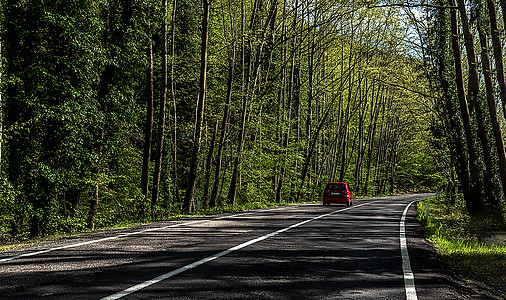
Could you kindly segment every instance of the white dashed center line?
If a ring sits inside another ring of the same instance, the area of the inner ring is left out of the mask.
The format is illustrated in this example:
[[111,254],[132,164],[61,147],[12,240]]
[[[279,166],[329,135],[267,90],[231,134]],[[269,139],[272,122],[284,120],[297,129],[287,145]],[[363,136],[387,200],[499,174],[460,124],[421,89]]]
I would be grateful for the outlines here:
[[101,299],[104,300],[112,300],[121,298],[131,294],[162,281],[206,263],[248,246],[264,240],[282,233],[310,222],[341,212],[354,208],[375,203],[376,201],[366,203],[342,209],[325,214],[294,224],[290,226],[257,238],[243,243],[205,258],[172,271],[159,276],[152,279],[136,285],[112,295]]

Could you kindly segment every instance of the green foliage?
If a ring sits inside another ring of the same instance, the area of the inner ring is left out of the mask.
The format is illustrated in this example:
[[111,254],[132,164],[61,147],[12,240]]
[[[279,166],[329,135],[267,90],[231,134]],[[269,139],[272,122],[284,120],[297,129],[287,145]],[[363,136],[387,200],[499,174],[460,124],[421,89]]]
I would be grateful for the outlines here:
[[506,292],[506,275],[504,271],[506,267],[506,246],[504,238],[504,222],[498,222],[494,214],[485,214],[479,220],[469,218],[462,196],[458,197],[454,204],[444,195],[418,203],[417,206],[419,219],[426,228],[426,236],[437,248],[446,260],[465,274],[475,276],[498,287],[502,292]]
[[[207,87],[202,134],[196,138],[193,132],[199,81],[201,18],[200,2],[195,0],[178,1],[172,20],[173,2],[169,1],[168,36],[169,91],[167,97],[166,130],[159,201],[150,208],[141,203],[140,177],[144,139],[147,59],[146,46],[153,44],[155,84],[155,136],[158,131],[162,80],[162,19],[164,15],[161,3],[137,0],[117,1],[36,1],[6,0],[2,34],[4,62],[2,167],[4,183],[1,188],[2,231],[15,235],[46,235],[80,231],[94,224],[96,228],[170,218],[182,214],[182,198],[186,190],[193,143],[198,138],[201,145],[194,199],[196,211],[207,211],[204,196],[205,182],[213,183],[215,171],[219,168],[217,205],[212,212],[254,208],[298,201],[319,201],[325,182],[340,180],[356,185],[357,196],[438,189],[448,181],[444,171],[450,160],[444,138],[431,133],[430,128],[443,127],[437,119],[424,64],[411,56],[406,44],[400,42],[408,30],[399,9],[366,9],[348,1],[333,4],[322,2],[293,9],[294,3],[264,2],[212,1],[209,37]],[[221,166],[217,164],[221,124],[227,98],[229,64],[235,48],[230,114],[226,118]],[[229,207],[228,195],[236,163],[239,170],[235,206]],[[210,169],[204,170],[214,135],[214,150],[209,155]],[[239,141],[243,114],[245,119],[243,139]],[[221,122],[215,133],[216,117]]]

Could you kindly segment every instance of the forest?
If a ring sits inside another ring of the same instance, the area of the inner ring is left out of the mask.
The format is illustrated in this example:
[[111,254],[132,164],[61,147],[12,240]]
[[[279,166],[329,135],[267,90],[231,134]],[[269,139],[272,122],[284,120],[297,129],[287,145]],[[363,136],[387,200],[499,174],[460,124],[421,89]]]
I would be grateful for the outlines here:
[[494,0],[430,0],[419,2],[371,0],[76,0],[1,0],[0,7],[0,232],[1,237],[43,236],[91,230],[121,224],[162,220],[184,214],[214,213],[233,208],[252,208],[275,204],[320,201],[322,190],[328,181],[349,182],[356,197],[434,191],[445,193],[450,201],[462,196],[471,217],[484,209],[505,219],[506,159],[503,140],[506,98],[503,51],[506,0],[497,5]]

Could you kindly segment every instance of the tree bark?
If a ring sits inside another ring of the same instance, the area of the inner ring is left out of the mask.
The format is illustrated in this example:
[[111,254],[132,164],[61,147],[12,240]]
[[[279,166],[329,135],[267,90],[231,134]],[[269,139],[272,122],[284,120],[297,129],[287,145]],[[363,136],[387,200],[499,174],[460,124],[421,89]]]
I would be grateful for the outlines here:
[[378,83],[378,92],[375,103],[374,108],[374,116],[371,114],[371,118],[368,135],[368,141],[367,145],[368,149],[367,156],[367,164],[366,171],[367,169],[366,177],[363,190],[363,195],[367,195],[369,183],[372,159],[372,156],[374,148],[374,138],[375,138],[380,109],[382,107],[384,113],[385,104],[384,97],[385,89]]
[[204,109],[204,102],[206,98],[207,76],[207,60],[208,40],[209,20],[210,16],[209,12],[210,8],[210,1],[204,0],[202,2],[203,9],[202,24],[201,49],[200,72],[199,95],[198,94],[197,111],[194,132],[194,137],[190,170],[188,177],[188,183],[183,205],[183,210],[188,213],[194,212],[194,195],[197,171],[199,161],[200,143]]
[[[246,68],[246,77],[242,80],[246,82],[246,86],[243,86],[243,90],[241,116],[241,122],[237,146],[237,151],[234,163],[234,167],[227,197],[230,205],[235,205],[237,186],[237,182],[240,175],[240,168],[242,163],[242,159],[246,132],[246,127],[245,129],[248,104],[250,98],[253,99],[255,93],[256,85],[260,70],[263,45],[260,41],[257,51],[255,60],[253,62],[252,58],[255,41],[250,40],[247,48],[243,48],[243,64]],[[250,31],[255,32],[259,28],[258,11],[262,5],[262,1],[259,0],[255,0],[255,3],[250,24]],[[245,14],[244,2],[242,2],[242,9],[243,23],[242,27],[243,39],[245,38],[244,18]],[[246,43],[244,39],[242,43]]]
[[[355,179],[353,185],[354,193],[359,194],[362,176],[362,171],[367,141],[366,140],[364,144],[365,132],[365,121],[367,108],[368,104],[367,97],[369,90],[369,85],[366,77],[365,83],[365,87],[361,90],[361,94],[360,98],[362,98],[363,107],[360,110],[359,114],[358,135],[358,149],[357,158],[355,166]],[[373,105],[371,105],[371,116],[373,109]],[[374,95],[374,84],[372,94]],[[372,122],[372,117],[369,121]]]
[[322,129],[329,114],[330,110],[331,109],[327,109],[327,110],[322,117],[318,126],[312,138],[308,147],[308,151],[306,156],[304,158],[304,163],[301,176],[301,182],[298,191],[296,201],[298,203],[302,195],[302,192],[305,182],[309,168],[310,163],[314,152],[318,137],[319,136]]
[[146,203],[148,198],[149,176],[149,169],[151,154],[152,139],[153,123],[153,105],[154,100],[153,81],[153,52],[152,43],[150,39],[148,49],[147,47],[148,67],[146,73],[146,119],[144,139],[144,143],[143,162],[141,178],[141,189],[143,197],[142,208],[141,214],[146,210]]
[[[279,166],[280,168],[277,179],[274,186],[275,192],[276,203],[281,203],[282,199],[282,193],[286,171],[288,155],[289,152],[288,145],[290,133],[291,119],[291,90],[292,84],[287,82],[288,64],[288,50],[289,46],[286,38],[287,34],[287,6],[286,2],[283,2],[283,29],[282,36],[283,44],[282,55],[283,59],[286,63],[283,67],[281,76],[281,84],[282,88],[280,92],[279,111],[279,133],[280,145],[282,150],[280,151],[278,156],[280,159]],[[292,56],[291,62],[293,67],[294,60]],[[286,128],[286,132],[282,132],[284,128]],[[295,43],[296,39],[294,38],[292,42]]]
[[175,28],[176,20],[177,4],[177,0],[173,0],[172,7],[171,34],[171,84],[172,107],[173,113],[172,146],[172,172],[173,186],[172,190],[173,194],[173,199],[178,202],[180,202],[180,197],[179,192],[177,172],[177,150],[178,152],[177,143],[177,111],[176,98],[175,77],[174,73],[175,59]]
[[202,207],[206,209],[209,205],[209,200],[208,202],[209,194],[209,189],[211,173],[211,170],[214,158],[214,152],[216,139],[217,133],[218,135],[219,116],[217,115],[214,129],[213,134],[210,145],[209,146],[208,153],[206,161],[204,176],[205,184],[204,183],[204,188],[202,200]]
[[213,208],[216,206],[217,194],[218,196],[219,181],[221,176],[221,172],[223,155],[223,151],[225,142],[226,132],[227,125],[229,120],[231,104],[232,99],[234,70],[236,52],[235,45],[232,45],[232,53],[230,58],[228,75],[227,88],[226,103],[221,124],[220,131],[220,138],[215,171],[214,181],[212,190],[211,195],[209,207]]
[[[455,63],[457,89],[460,107],[469,157],[469,169],[471,182],[462,182],[467,209],[470,215],[473,215],[481,204],[481,193],[477,190],[478,180],[478,172],[476,164],[477,156],[473,140],[473,135],[471,125],[471,120],[465,92],[460,48],[458,27],[457,10],[451,10],[452,45]],[[470,61],[470,68],[476,69],[476,57],[474,53],[474,48],[469,38],[469,31],[466,43],[470,46],[465,48],[468,50],[468,58]],[[474,71],[470,71],[470,85],[474,85],[473,89],[476,90],[477,79]],[[467,20],[463,1],[459,0],[459,9],[461,12],[461,17]],[[455,5],[455,0],[450,0],[451,5]]]
[[156,206],[158,204],[160,184],[161,172],[162,167],[165,133],[166,106],[168,86],[167,56],[167,27],[168,9],[167,0],[163,0],[163,5],[164,14],[162,28],[162,39],[163,43],[162,48],[162,91],[159,116],[158,145],[156,153],[156,159],[155,168],[153,176],[153,187],[151,203],[152,207]]
[[[497,9],[494,0],[487,0],[487,3],[489,14],[492,39],[494,51],[495,66],[497,74],[497,79],[500,89],[500,97],[502,105],[503,114],[506,119],[506,82],[504,70],[504,64],[502,43],[500,34],[498,26],[497,13]],[[499,0],[502,8],[502,14],[504,22],[506,22],[506,0]],[[506,193],[506,189],[504,192]]]
[[[491,120],[496,145],[496,149],[499,160],[499,171],[504,194],[506,195],[506,156],[500,123],[498,117],[494,87],[490,62],[488,40],[481,23],[482,23],[480,19],[478,22],[478,28],[481,47],[482,47],[481,56],[484,77],[486,86],[487,102]],[[494,197],[490,197],[492,202],[496,207],[500,207],[499,201]],[[495,13],[495,11],[490,11],[490,13]]]
[[[491,153],[489,143],[488,133],[485,123],[485,118],[482,109],[482,94],[480,90],[480,81],[477,63],[477,57],[475,51],[474,37],[470,30],[464,0],[458,0],[459,5],[458,5],[461,15],[462,25],[469,69],[468,84],[468,97],[470,105],[475,110],[476,120],[478,126],[479,138],[481,143],[483,156],[485,162],[486,172],[486,178],[485,185],[490,182],[493,171]],[[473,185],[472,185],[474,196],[481,198],[481,192],[479,175],[480,171],[478,165],[478,152],[470,153],[470,172]],[[480,200],[478,202],[474,203],[478,208]]]

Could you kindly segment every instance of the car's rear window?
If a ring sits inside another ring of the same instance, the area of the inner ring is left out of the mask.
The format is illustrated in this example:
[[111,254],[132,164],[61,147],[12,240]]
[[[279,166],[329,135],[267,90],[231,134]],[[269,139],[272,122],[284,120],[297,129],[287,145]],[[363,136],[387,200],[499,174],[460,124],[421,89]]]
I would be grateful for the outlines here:
[[346,189],[346,185],[345,184],[337,183],[330,183],[332,184],[328,184],[327,189],[332,190],[344,190]]

